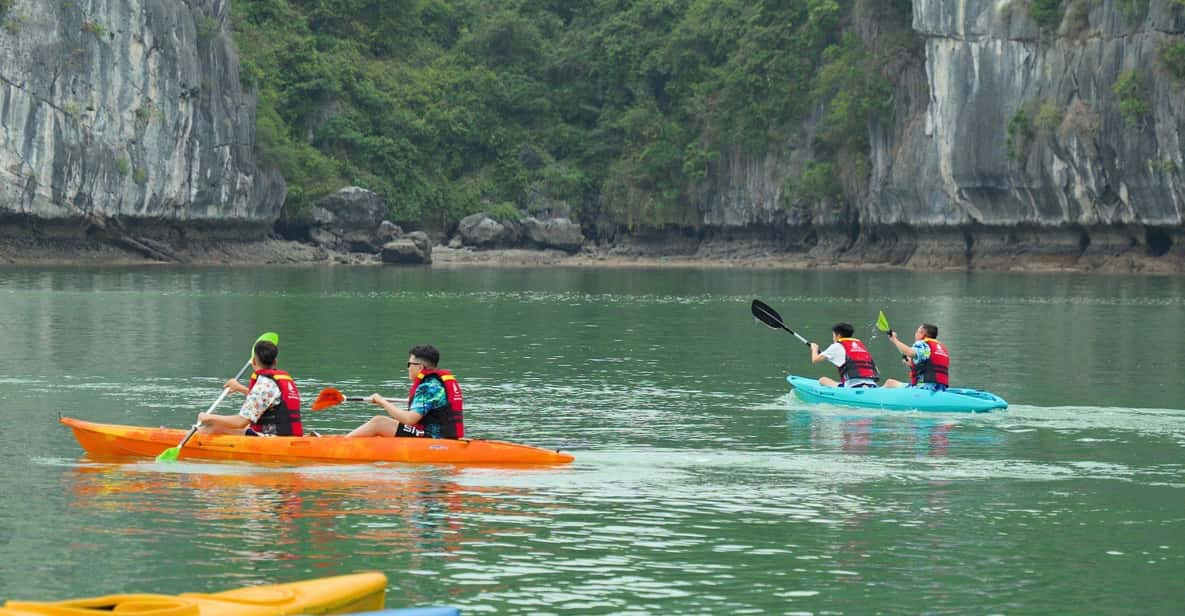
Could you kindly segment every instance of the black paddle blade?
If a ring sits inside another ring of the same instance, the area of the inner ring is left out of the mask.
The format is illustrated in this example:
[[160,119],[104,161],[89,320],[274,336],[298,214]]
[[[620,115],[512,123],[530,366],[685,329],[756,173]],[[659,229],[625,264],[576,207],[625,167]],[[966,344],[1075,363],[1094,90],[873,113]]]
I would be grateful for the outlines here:
[[779,314],[772,308],[759,300],[754,299],[751,305],[751,311],[754,317],[771,328],[780,329],[786,329],[786,328]]

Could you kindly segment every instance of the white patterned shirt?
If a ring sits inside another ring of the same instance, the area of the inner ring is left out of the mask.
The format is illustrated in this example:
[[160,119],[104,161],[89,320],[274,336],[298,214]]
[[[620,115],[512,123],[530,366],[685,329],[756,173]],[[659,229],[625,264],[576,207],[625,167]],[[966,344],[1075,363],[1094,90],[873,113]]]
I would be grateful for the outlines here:
[[264,377],[259,377],[254,385],[248,393],[245,401],[239,411],[239,415],[249,420],[252,424],[257,423],[262,414],[274,405],[281,397],[281,392],[274,380]]

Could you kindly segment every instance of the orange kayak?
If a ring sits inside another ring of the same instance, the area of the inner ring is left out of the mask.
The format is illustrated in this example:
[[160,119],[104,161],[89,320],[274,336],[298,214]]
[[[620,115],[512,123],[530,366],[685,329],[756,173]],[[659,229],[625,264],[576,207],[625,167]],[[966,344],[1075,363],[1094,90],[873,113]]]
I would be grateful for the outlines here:
[[[343,436],[267,437],[196,434],[179,453],[182,458],[201,459],[292,462],[311,461],[356,463],[385,461],[390,462],[479,464],[555,464],[572,462],[575,458],[568,453],[501,441],[464,439],[460,440],[419,438],[348,438]],[[70,427],[83,449],[96,456],[126,456],[155,457],[168,448],[177,446],[186,434],[186,430],[104,424],[63,417],[59,421]]]

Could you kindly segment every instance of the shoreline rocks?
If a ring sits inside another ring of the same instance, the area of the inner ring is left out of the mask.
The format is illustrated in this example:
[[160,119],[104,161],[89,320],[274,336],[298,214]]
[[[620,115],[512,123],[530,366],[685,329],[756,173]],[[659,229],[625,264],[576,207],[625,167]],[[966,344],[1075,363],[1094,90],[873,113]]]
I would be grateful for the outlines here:
[[1185,273],[1185,229],[1125,227],[1047,229],[1016,227],[970,227],[927,230],[903,227],[864,228],[856,238],[839,228],[745,229],[726,234],[683,231],[620,237],[608,244],[583,243],[578,250],[528,247],[480,248],[459,244],[455,239],[433,238],[423,231],[404,233],[394,225],[379,223],[375,241],[382,241],[376,251],[352,251],[348,242],[340,249],[311,242],[281,239],[264,225],[180,227],[159,222],[107,220],[101,226],[93,223],[54,223],[8,218],[0,220],[0,264],[45,265],[73,264],[110,265],[163,263],[213,265],[313,264],[346,265],[418,264],[436,267],[497,266],[644,267],[725,267],[771,269],[1069,272],[1177,274]]

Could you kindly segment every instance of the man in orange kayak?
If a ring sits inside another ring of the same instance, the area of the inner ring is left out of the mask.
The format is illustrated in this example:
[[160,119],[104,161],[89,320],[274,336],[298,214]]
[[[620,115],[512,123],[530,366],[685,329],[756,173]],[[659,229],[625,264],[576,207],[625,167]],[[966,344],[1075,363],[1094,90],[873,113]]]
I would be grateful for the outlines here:
[[[937,340],[938,329],[935,325],[923,323],[915,332],[915,341],[910,347],[899,340],[893,331],[889,331],[889,339],[908,362],[910,369],[910,386],[927,388],[939,391],[947,390],[949,383],[950,356],[945,346]],[[905,387],[905,383],[889,378],[884,384],[885,387]]]
[[819,384],[830,387],[877,387],[879,374],[868,350],[860,340],[853,338],[854,328],[850,323],[838,323],[833,328],[833,344],[820,353],[818,343],[810,343],[812,364],[827,361],[838,367],[840,382],[824,376],[819,379]]
[[248,387],[233,379],[228,380],[224,387],[248,396],[237,415],[220,415],[213,413],[199,413],[197,420],[203,433],[291,436],[303,436],[300,409],[301,401],[295,382],[287,372],[274,368],[279,348],[270,341],[260,340],[253,347],[252,365],[254,372]]
[[421,437],[458,439],[464,437],[463,412],[463,400],[460,387],[452,373],[437,367],[440,356],[439,351],[431,345],[422,345],[410,349],[407,365],[408,376],[412,384],[408,396],[407,407],[398,406],[377,393],[368,396],[367,401],[384,408],[388,416],[378,415],[346,435],[350,437],[392,436],[397,437]]

